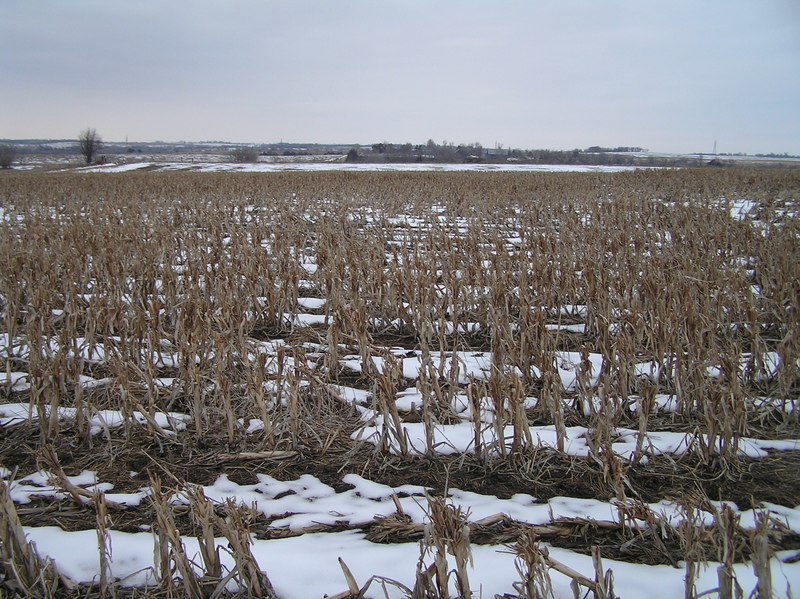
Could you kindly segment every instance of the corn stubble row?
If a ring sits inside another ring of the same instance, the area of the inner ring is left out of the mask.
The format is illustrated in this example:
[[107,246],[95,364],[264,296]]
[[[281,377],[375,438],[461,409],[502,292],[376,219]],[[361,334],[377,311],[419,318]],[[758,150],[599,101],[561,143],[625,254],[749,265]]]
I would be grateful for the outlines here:
[[[800,175],[789,171],[652,171],[609,174],[418,173],[362,173],[10,175],[0,179],[0,291],[6,347],[2,369],[28,372],[30,401],[52,471],[59,472],[58,457],[45,444],[60,435],[77,435],[85,444],[102,443],[91,434],[90,419],[100,410],[120,410],[125,417],[124,439],[140,426],[156,437],[168,435],[155,418],[159,412],[178,411],[190,415],[188,436],[224,438],[231,449],[326,451],[334,443],[349,443],[357,420],[336,396],[332,383],[352,380],[339,361],[345,354],[358,354],[364,370],[358,383],[372,391],[372,406],[389,423],[378,452],[389,452],[391,435],[402,455],[410,454],[402,424],[410,418],[424,422],[429,454],[434,455],[433,428],[454,418],[451,399],[461,390],[479,415],[481,400],[490,400],[498,439],[510,424],[512,442],[481,446],[481,421],[475,416],[475,453],[486,459],[513,459],[532,450],[530,423],[555,424],[561,451],[567,423],[587,426],[592,457],[621,499],[625,496],[624,466],[611,450],[614,428],[624,421],[638,427],[641,453],[645,432],[666,423],[656,412],[656,394],[674,395],[678,409],[668,420],[670,427],[697,432],[696,454],[704,462],[736,459],[740,437],[755,432],[796,436],[800,348],[800,228],[797,213]],[[162,586],[175,595],[174,576],[180,574],[189,597],[221,592],[226,580],[212,546],[215,530],[237,548],[236,581],[252,596],[275,596],[249,552],[246,513],[229,504],[224,522],[202,495],[191,495],[193,516],[201,529],[205,578],[194,579],[164,491],[154,478],[153,506],[158,522]],[[468,597],[466,515],[430,497],[431,523],[423,544],[413,596],[446,597],[451,574],[460,597]],[[550,568],[566,574],[597,597],[613,596],[613,580],[594,550],[595,580],[564,570],[531,535],[522,535],[514,547],[521,580],[515,587],[521,597],[547,596]],[[26,544],[14,507],[3,485],[4,563],[16,564],[13,577],[24,592],[49,597],[58,577]],[[415,414],[399,413],[393,399],[409,383],[386,345],[401,339],[421,357],[417,387],[423,399]],[[433,359],[467,349],[492,352],[487,378],[462,382],[459,361]],[[686,597],[691,597],[704,529],[689,518],[678,532],[687,554]],[[327,326],[299,330],[294,323],[301,297],[323,298]],[[564,389],[557,370],[560,350],[580,353],[575,387]],[[720,589],[732,588],[732,552],[720,553]],[[99,547],[107,546],[105,500],[96,496]],[[100,390],[81,386],[82,374],[112,381]],[[75,408],[75,423],[66,427],[58,418],[58,407]],[[247,436],[240,422],[262,421],[264,431]],[[342,562],[351,597],[364,594]],[[584,334],[569,333],[555,325],[585,323]],[[265,338],[284,338],[274,352],[262,351]],[[658,364],[650,376],[637,375],[637,363]],[[746,218],[732,217],[740,200],[748,200]],[[591,354],[603,356],[600,372],[592,372]],[[7,378],[5,401],[19,401]],[[157,383],[164,375],[176,379],[170,389]],[[447,554],[455,556],[457,569],[448,573]],[[718,530],[733,515],[717,514]],[[104,569],[100,595],[109,591]],[[735,530],[717,545],[727,548]]]
[[[168,174],[9,176],[0,183],[3,327],[9,339],[30,349],[27,353],[6,351],[5,371],[27,370],[44,440],[60,433],[56,406],[78,407],[77,429],[88,436],[85,420],[97,409],[118,409],[126,413],[183,410],[191,415],[194,434],[241,435],[238,419],[261,418],[265,448],[321,443],[331,403],[327,384],[338,380],[342,353],[359,353],[376,405],[401,432],[392,396],[405,383],[379,340],[389,334],[405,334],[421,353],[422,419],[432,427],[448,418],[452,396],[459,389],[458,360],[433,362],[431,352],[452,352],[480,345],[492,353],[490,377],[469,383],[469,395],[491,397],[497,428],[514,425],[514,445],[493,448],[504,456],[530,446],[528,422],[588,424],[602,445],[621,419],[633,418],[645,433],[656,393],[674,394],[678,408],[673,420],[703,432],[700,453],[735,457],[738,439],[755,423],[788,426],[798,385],[800,259],[796,201],[800,180],[794,172],[744,171],[639,171],[615,174],[313,173],[271,174]],[[254,350],[254,336],[289,336],[301,296],[324,297],[328,325],[309,332],[325,355],[309,363],[303,345],[286,345],[272,356]],[[565,390],[556,372],[557,351],[566,347],[582,353],[575,389]],[[179,383],[168,393],[154,383],[165,371],[157,357],[166,350],[180,357],[170,373]],[[572,335],[552,326],[570,318],[570,306],[584,306],[585,335]],[[103,394],[82,391],[80,374],[107,375],[115,381]],[[107,352],[103,365],[86,363],[77,345]],[[743,199],[751,201],[747,218],[731,218],[731,203]],[[636,364],[650,361],[660,366],[648,377],[635,376]],[[600,373],[590,373],[589,351],[603,355]],[[385,355],[388,366],[378,374],[370,358]],[[533,410],[520,407],[526,395],[539,398]],[[779,357],[776,369],[765,366],[769,353]]]

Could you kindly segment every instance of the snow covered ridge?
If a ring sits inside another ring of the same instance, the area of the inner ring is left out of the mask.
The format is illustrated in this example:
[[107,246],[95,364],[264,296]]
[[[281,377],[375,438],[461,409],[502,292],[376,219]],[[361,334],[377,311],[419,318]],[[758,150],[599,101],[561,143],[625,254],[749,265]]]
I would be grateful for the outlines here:
[[[188,415],[172,412],[155,412],[151,414],[134,411],[131,415],[132,420],[140,425],[151,424],[159,429],[163,434],[172,435],[186,428],[186,424],[190,419]],[[35,422],[39,416],[37,409],[29,403],[8,403],[0,405],[0,426],[9,426]],[[91,435],[123,426],[126,420],[125,414],[118,410],[92,410],[88,420]],[[78,415],[78,409],[69,407],[58,407],[56,412],[59,420],[64,421],[74,421]],[[50,406],[44,406],[42,411],[45,418],[50,417]]]
[[[423,524],[429,521],[425,487],[413,485],[394,487],[373,482],[355,474],[343,475],[342,482],[353,488],[339,493],[312,475],[302,475],[299,479],[282,481],[265,474],[257,474],[258,484],[242,485],[233,482],[225,475],[220,476],[214,484],[200,487],[205,497],[220,506],[230,499],[265,516],[273,528],[285,529],[301,534],[312,528],[344,524],[356,528],[362,528],[376,519],[387,518],[399,512],[406,516],[409,523]],[[507,499],[450,488],[447,498],[469,514],[468,523],[486,521],[500,514],[516,522],[533,525],[544,525],[573,520],[604,522],[634,528],[646,528],[650,517],[675,529],[687,518],[680,503],[666,500],[652,504],[643,504],[558,497],[543,502],[527,494],[517,494]],[[0,474],[8,486],[11,498],[21,506],[41,498],[70,499],[51,472],[40,471],[8,481],[11,472],[0,467]],[[767,513],[779,523],[793,530],[800,529],[800,504],[794,509],[768,503],[759,509],[740,511],[733,505],[723,502],[710,502],[708,511],[700,511],[699,524],[712,525],[715,512],[727,505],[736,511],[740,526],[748,530],[756,529],[758,514]],[[112,484],[99,482],[95,472],[85,471],[78,475],[67,477],[68,482],[91,493],[101,491],[107,501],[130,507],[138,506],[153,492],[149,486],[132,493],[114,493]],[[185,493],[177,492],[169,500],[172,505],[191,505]],[[640,517],[631,519],[625,516],[627,508],[640,509]],[[88,494],[84,502],[91,502]]]
[[[412,565],[426,553],[416,542],[376,546],[362,529],[391,522],[409,532],[436,534],[426,489],[411,485],[393,488],[350,474],[342,479],[351,489],[339,492],[310,475],[284,481],[262,474],[255,485],[239,485],[222,476],[212,485],[201,487],[203,500],[221,506],[230,500],[271,519],[271,527],[289,533],[270,540],[249,539],[251,554],[271,579],[278,598],[325,597],[346,586],[339,561],[343,561],[360,584],[377,575],[400,583],[387,589],[389,598],[408,596],[402,589],[414,587]],[[767,504],[760,509],[740,512],[728,504],[710,503],[706,511],[688,512],[681,504],[665,501],[649,505],[633,502],[609,502],[558,497],[543,503],[528,495],[518,494],[505,500],[451,488],[446,501],[466,515],[463,523],[472,528],[506,522],[538,531],[545,537],[553,531],[577,526],[624,527],[634,535],[647,531],[665,536],[676,535],[685,522],[712,530],[723,512],[731,515],[739,526],[755,535],[768,521],[774,530],[800,529],[800,510]],[[76,583],[91,583],[101,577],[96,531],[66,532],[54,527],[24,529],[40,555],[52,559],[60,575]],[[148,532],[126,533],[109,530],[103,541],[109,556],[106,574],[131,586],[156,586],[159,582],[158,563],[152,558],[159,554],[159,536]],[[614,591],[621,597],[647,596],[668,598],[681,596],[685,566],[645,566],[605,559],[603,565],[614,572]],[[515,555],[507,546],[488,544],[472,545],[469,578],[474,592],[502,595],[513,591],[512,582],[521,575],[515,568]],[[578,573],[592,579],[592,558],[551,546],[546,551],[555,569],[548,577],[556,597],[571,597],[570,585]],[[67,497],[51,473],[38,472],[7,483],[11,498],[23,507],[34,497],[63,499]],[[775,597],[790,597],[800,574],[800,564],[791,550],[773,554],[768,564]],[[148,487],[136,493],[114,494],[109,486],[98,482],[93,472],[84,472],[66,481],[81,488],[91,497],[102,491],[107,502],[134,508],[153,493]],[[739,586],[746,590],[763,583],[752,563],[733,564],[731,573]],[[180,543],[200,577],[206,561],[200,538],[182,537]],[[719,563],[708,562],[698,566],[696,585],[699,593],[715,587]],[[213,541],[221,550],[223,571],[235,572],[235,561],[222,537]],[[185,494],[174,495],[169,503],[191,506]],[[320,532],[327,526],[344,526],[353,528],[344,532]]]
[[[351,435],[354,439],[379,445],[388,442],[390,452],[397,454],[403,450],[398,438],[403,438],[409,454],[424,455],[432,453],[448,455],[476,452],[476,420],[470,415],[466,395],[455,399],[461,421],[457,424],[435,424],[429,432],[423,423],[402,423],[400,431],[388,433],[390,425],[381,413],[357,404],[365,424]],[[670,455],[675,457],[699,451],[698,445],[709,442],[708,435],[685,433],[649,431],[643,434],[636,430],[617,427],[610,430],[613,437],[610,448],[616,456],[629,461],[637,459],[646,461],[646,456]],[[502,427],[503,438],[497,439],[497,429],[488,415],[493,409],[489,398],[482,398],[481,418],[477,426],[479,446],[499,455],[501,446],[510,452],[516,431],[510,424]],[[133,422],[143,427],[152,427],[162,434],[170,437],[185,429],[192,417],[182,413],[156,411],[152,414],[134,411],[131,416]],[[766,457],[770,451],[800,451],[800,439],[768,440],[740,437],[736,440],[739,456],[756,459]],[[592,449],[592,429],[573,425],[563,430],[565,443],[560,451],[569,456],[588,457]],[[28,403],[0,403],[0,426],[7,427],[35,423],[40,416],[36,407]],[[92,435],[122,427],[126,420],[125,414],[117,410],[90,410],[87,419]],[[558,450],[559,434],[555,426],[528,426],[529,441],[525,448]],[[343,401],[367,401],[369,394],[359,389],[332,386],[331,391],[339,395]],[[412,388],[397,395],[400,410],[405,403],[410,411],[414,403],[422,401],[422,395]],[[265,430],[265,422],[254,417],[246,423],[242,418],[237,423],[238,428],[251,434]],[[58,407],[57,418],[65,422],[74,421],[79,414],[76,408]],[[50,418],[50,407],[45,405],[42,412],[45,418]],[[672,398],[661,397],[663,403],[668,406]],[[535,405],[537,399],[529,398],[528,405]],[[716,440],[718,451],[722,440]],[[433,442],[429,447],[429,433]]]
[[[360,586],[376,575],[399,582],[409,589],[414,587],[414,565],[420,558],[419,543],[406,543],[376,546],[359,531],[334,533],[319,533],[266,541],[253,540],[251,551],[258,564],[265,570],[280,599],[301,599],[330,597],[339,591],[346,592],[347,586],[339,560],[346,564]],[[62,575],[73,581],[87,583],[99,580],[100,572],[96,551],[97,535],[95,531],[66,532],[57,527],[26,528],[27,536],[42,554],[53,560]],[[685,569],[666,566],[646,566],[606,559],[601,564],[613,572],[615,593],[620,597],[650,597],[658,599],[675,599],[683,596]],[[153,535],[148,533],[127,533],[109,530],[108,543],[111,549],[110,569],[112,575],[130,586],[155,586],[159,583],[155,572]],[[471,546],[472,567],[468,573],[475,596],[515,596],[513,582],[520,579],[513,556],[506,546]],[[790,559],[795,552],[780,552],[769,560],[774,597],[790,599],[800,577],[800,565]],[[552,559],[589,578],[594,571],[591,557],[551,546],[547,553]],[[707,596],[716,597],[719,563],[709,562],[697,567],[696,589]],[[752,563],[736,563],[730,569],[738,585],[748,593],[758,586]],[[571,578],[556,571],[550,575],[554,598],[565,599],[572,598]],[[234,570],[235,560],[225,551],[227,539],[215,539],[225,573]],[[200,563],[200,548],[197,538],[183,537],[184,552]],[[368,596],[398,599],[409,596],[400,589],[386,584],[386,594]]]
[[297,171],[394,172],[624,172],[649,167],[588,165],[537,165],[513,163],[509,164],[446,164],[424,163],[348,163],[322,162],[272,163],[262,162],[242,164],[238,163],[168,162],[142,162],[140,163],[108,164],[70,169],[79,172],[127,172],[139,170],[209,172],[278,172]]

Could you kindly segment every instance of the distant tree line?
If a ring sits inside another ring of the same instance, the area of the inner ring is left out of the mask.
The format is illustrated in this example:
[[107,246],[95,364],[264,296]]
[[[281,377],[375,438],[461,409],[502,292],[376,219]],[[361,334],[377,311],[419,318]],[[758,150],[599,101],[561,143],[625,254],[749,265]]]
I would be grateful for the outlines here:
[[[135,144],[136,149],[126,142],[104,143],[95,129],[87,128],[80,133],[76,140],[18,140],[13,145],[8,139],[0,142],[0,169],[10,169],[20,156],[39,153],[63,154],[79,152],[87,165],[97,161],[101,147],[104,154],[141,153],[170,153],[193,152],[224,154],[233,162],[256,162],[262,157],[267,160],[281,156],[338,156],[349,162],[382,163],[503,163],[571,165],[604,165],[673,167],[730,166],[736,163],[732,160],[722,161],[720,157],[748,156],[740,153],[731,154],[668,156],[650,156],[642,147],[630,146],[607,147],[594,145],[585,149],[561,150],[536,149],[530,150],[507,148],[500,144],[488,148],[477,142],[456,144],[444,140],[440,144],[431,139],[423,144],[380,142],[369,145],[276,143],[234,146],[225,142],[192,142],[166,143],[159,141]],[[788,159],[796,159],[800,157],[786,153],[754,154],[773,167],[795,168],[799,166]],[[100,155],[99,162],[106,158]]]
[[765,158],[800,158],[800,156],[794,155],[787,153],[779,153],[781,154],[773,153],[769,153],[765,154],[761,153],[758,153],[754,156]]
[[636,155],[646,151],[642,147],[626,146],[607,148],[599,146],[592,146],[584,150],[576,149],[563,151],[542,149],[534,150],[525,150],[505,148],[499,143],[493,148],[487,148],[478,142],[458,145],[445,141],[439,144],[430,139],[426,144],[394,144],[386,141],[373,144],[371,150],[359,155],[359,161],[366,162],[404,163],[411,162],[470,163],[506,163],[511,162],[528,164],[583,165],[638,166],[701,166],[705,164],[701,158],[689,157],[661,157]]
[[388,142],[375,143],[371,147],[371,152],[366,154],[363,159],[370,162],[393,162],[397,163],[418,162],[438,162],[447,163],[478,162],[485,161],[487,155],[481,143],[472,143],[455,145],[446,141],[438,144],[431,139],[425,144],[413,144],[409,143],[395,144]]
[[598,146],[592,146],[583,151],[589,153],[602,153],[606,152],[620,153],[637,152],[641,152],[645,151],[642,147],[637,147],[621,146],[613,148],[606,148]]

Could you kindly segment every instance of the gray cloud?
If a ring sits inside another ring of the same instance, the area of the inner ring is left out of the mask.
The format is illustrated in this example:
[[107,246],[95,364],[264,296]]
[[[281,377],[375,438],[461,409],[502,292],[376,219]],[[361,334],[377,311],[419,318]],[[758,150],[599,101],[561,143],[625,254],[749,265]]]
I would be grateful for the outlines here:
[[722,151],[800,151],[800,14],[791,1],[716,0],[657,3],[616,0],[600,3],[588,0],[480,2],[476,0],[425,2],[421,0],[374,2],[347,0],[199,0],[192,3],[146,0],[118,3],[95,0],[4,3],[0,25],[0,138],[73,137],[83,126],[95,126],[107,139],[186,140],[365,142],[444,140],[528,147],[570,148],[591,145],[638,145],[664,151],[709,151],[716,138]]

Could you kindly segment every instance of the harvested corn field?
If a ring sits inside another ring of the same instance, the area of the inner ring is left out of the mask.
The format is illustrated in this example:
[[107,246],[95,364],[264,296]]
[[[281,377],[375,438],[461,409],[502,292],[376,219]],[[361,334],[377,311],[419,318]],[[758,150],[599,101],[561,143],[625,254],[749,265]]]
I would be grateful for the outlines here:
[[800,172],[785,170],[711,169],[602,173],[378,172],[5,174],[0,179],[0,309],[0,467],[0,545],[4,593],[44,597],[175,596],[478,598],[597,597],[797,596],[800,582]]

